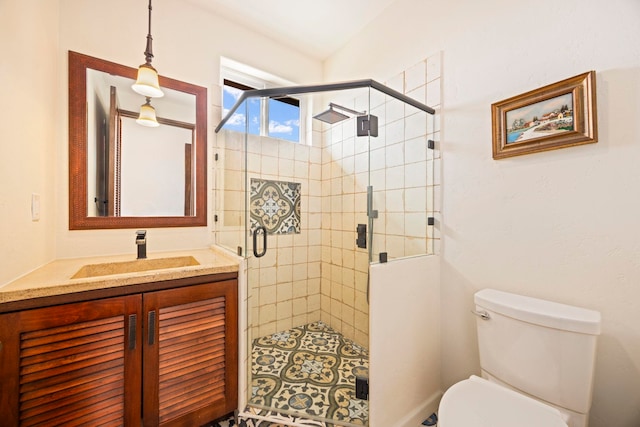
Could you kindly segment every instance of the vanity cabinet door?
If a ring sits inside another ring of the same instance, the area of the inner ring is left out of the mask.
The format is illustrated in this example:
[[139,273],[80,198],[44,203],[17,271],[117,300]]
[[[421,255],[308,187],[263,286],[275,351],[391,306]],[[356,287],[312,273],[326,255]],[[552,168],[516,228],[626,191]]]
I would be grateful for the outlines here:
[[192,426],[201,425],[235,410],[237,405],[237,281],[230,280],[215,283],[198,285],[143,294],[143,310],[145,318],[143,380],[144,397],[143,406],[143,421],[145,426]]
[[117,425],[136,426],[140,424],[141,381],[140,376],[141,352],[141,295],[129,296],[55,306],[0,315],[0,402],[1,426],[59,426]]

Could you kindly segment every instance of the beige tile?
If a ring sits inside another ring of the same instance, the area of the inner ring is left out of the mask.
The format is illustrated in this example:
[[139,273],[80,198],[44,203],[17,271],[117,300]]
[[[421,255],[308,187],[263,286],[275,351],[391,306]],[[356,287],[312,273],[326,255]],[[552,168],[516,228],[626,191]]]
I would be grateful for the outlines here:
[[320,285],[321,281],[320,277],[315,279],[309,279],[307,282],[308,295],[320,294]]
[[348,304],[343,304],[342,307],[342,314],[341,318],[343,322],[343,325],[351,325],[353,328],[355,321],[355,312],[354,308],[347,305]]
[[277,332],[276,326],[276,322],[269,322],[271,323],[262,324],[259,326],[259,330],[258,335],[260,337],[271,335]]
[[288,317],[284,319],[277,320],[276,324],[276,328],[278,332],[280,332],[288,330],[292,328],[293,326],[292,317]]
[[284,265],[277,268],[277,283],[281,283],[290,282],[293,280],[293,266],[291,265]]
[[307,308],[309,312],[312,312],[317,311],[321,309],[321,299],[320,295],[311,295],[307,297]]
[[330,324],[331,318],[330,313],[326,311],[322,310],[320,313],[320,320],[327,324]]
[[278,153],[278,157],[281,159],[293,160],[294,158],[294,154],[295,144],[292,143],[287,141],[279,141],[277,145],[279,150]]
[[259,264],[260,268],[276,267],[277,252],[273,250],[267,250],[266,254],[263,257],[259,258]]
[[293,241],[294,253],[295,253],[297,249],[308,246],[308,233],[301,233],[297,234],[293,234]]
[[342,300],[342,288],[343,288],[341,283],[336,281],[332,281],[331,284],[331,298],[340,301]]
[[294,252],[293,250],[293,262],[294,264],[298,264],[307,263],[307,247],[296,247]]
[[277,271],[276,267],[268,267],[266,268],[261,268],[259,271],[259,280],[260,286],[267,286],[276,285]]
[[[321,249],[321,261],[324,263],[330,263],[332,259],[332,251],[330,246],[324,244],[325,239],[324,236],[324,232],[323,235],[323,245]],[[325,272],[323,269],[322,276],[325,277]],[[330,238],[326,239],[328,240],[330,244]]]
[[321,246],[318,245],[309,247],[308,254],[308,261],[311,262],[320,262],[322,258],[321,256],[322,250]]
[[353,269],[355,268],[355,250],[343,249],[342,252],[342,256],[343,266],[344,268]]
[[292,299],[293,295],[293,284],[290,282],[283,282],[285,283],[280,283],[276,285],[276,293],[278,302],[284,301]]
[[279,158],[278,163],[279,168],[278,172],[281,179],[292,179],[294,176],[294,161],[292,160]]
[[329,313],[330,313],[331,309],[331,298],[325,295],[322,295],[321,298],[321,310],[326,312]]
[[410,237],[427,238],[427,216],[426,212],[417,212],[415,213],[405,213],[405,236]]
[[355,338],[353,339],[355,343],[363,347],[368,348],[369,346],[369,337],[368,333],[362,332],[358,330],[356,330],[355,334]]
[[342,276],[342,267],[338,265],[332,265],[331,268],[331,281],[334,282],[341,282]]
[[386,216],[386,235],[404,235],[405,231],[405,217],[404,213],[388,213]]
[[292,301],[292,313],[294,317],[297,316],[308,313],[307,312],[307,298],[297,298]]
[[[342,263],[342,250],[338,247],[335,247],[331,248],[331,261],[332,265],[341,265]],[[332,238],[332,241],[338,241],[338,232],[335,232],[335,239]]]
[[321,277],[321,263],[319,262],[309,262],[307,265],[307,276],[309,279],[313,278],[317,278]]
[[345,338],[355,341],[355,329],[352,325],[346,324],[343,323],[342,333]]
[[427,167],[427,161],[422,161],[405,165],[405,188],[418,187],[425,187],[427,184],[427,176],[428,172]]
[[313,320],[308,320],[308,315],[309,314],[305,313],[297,316],[293,316],[292,320],[293,328],[305,325],[309,323],[313,322]]
[[309,164],[306,162],[299,161],[295,161],[294,164],[294,177],[297,178],[308,178],[309,174]]
[[[319,212],[317,213],[309,213],[307,219],[308,217],[308,229],[319,229],[321,228],[322,220],[322,214],[321,214],[319,209],[315,210],[310,209],[310,212]],[[318,200],[318,204],[320,204],[320,198],[316,197],[317,198],[314,198]]]
[[297,298],[307,296],[309,292],[308,289],[307,280],[302,280],[298,281],[294,281],[292,284],[292,296],[293,298]]
[[369,262],[368,257],[368,253],[366,249],[358,249],[355,254],[355,270],[363,272],[368,273]]
[[283,319],[290,318],[292,315],[292,300],[287,300],[289,301],[279,302],[276,305],[276,316],[277,320],[281,320]]
[[274,304],[277,300],[277,286],[273,285],[275,286],[271,286],[261,287],[259,290],[260,294],[259,295],[259,305],[262,306],[269,304]]
[[355,306],[355,298],[356,292],[354,288],[346,287],[346,286],[342,288],[342,300],[344,304],[352,308],[356,307]]
[[345,287],[354,288],[355,284],[355,272],[353,269],[343,268],[342,273],[342,278],[341,282]]
[[405,189],[405,194],[406,194],[404,207],[406,212],[425,212],[427,209],[427,193],[428,191],[426,187],[421,187],[417,188]]
[[369,318],[368,314],[361,311],[356,310],[355,313],[355,322],[354,326],[355,326],[357,330],[364,331],[362,332],[368,333],[369,329]]
[[427,238],[425,237],[420,238],[416,237],[405,237],[405,256],[412,256],[425,254],[429,253],[427,246]]
[[[277,235],[277,240],[276,244],[278,248],[291,247],[293,247],[293,236],[295,236],[291,234],[288,234],[284,235]],[[273,246],[270,247],[273,248]]]
[[404,249],[404,236],[386,235],[386,251],[388,252],[388,256],[394,258],[399,258],[405,256]]
[[[289,247],[284,247],[286,248],[277,248],[276,252],[277,254],[277,265],[280,266],[289,265],[293,263],[293,248]],[[267,251],[270,252],[274,252],[272,251]]]
[[341,320],[342,310],[342,304],[340,300],[332,299],[331,300],[331,316],[335,318]]
[[355,306],[356,310],[363,312],[368,312],[368,304],[366,294],[365,292],[356,291],[355,296]]
[[319,310],[314,310],[316,311],[309,312],[307,315],[307,323],[317,322],[321,320],[321,311]]
[[306,262],[302,264],[294,264],[293,267],[293,276],[292,280],[294,281],[305,280],[308,278],[307,273],[307,264]]
[[276,304],[268,304],[270,305],[265,305],[260,308],[259,312],[259,316],[260,324],[265,324],[276,320]]

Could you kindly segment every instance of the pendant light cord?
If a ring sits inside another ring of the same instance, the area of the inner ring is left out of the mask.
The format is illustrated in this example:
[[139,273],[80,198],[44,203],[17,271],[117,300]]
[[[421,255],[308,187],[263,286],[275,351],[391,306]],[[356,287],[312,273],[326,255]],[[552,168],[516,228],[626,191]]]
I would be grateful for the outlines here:
[[147,38],[146,49],[144,53],[145,54],[146,64],[150,65],[152,60],[154,56],[152,50],[152,46],[151,25],[152,4],[152,0],[149,0],[148,13],[148,31]]

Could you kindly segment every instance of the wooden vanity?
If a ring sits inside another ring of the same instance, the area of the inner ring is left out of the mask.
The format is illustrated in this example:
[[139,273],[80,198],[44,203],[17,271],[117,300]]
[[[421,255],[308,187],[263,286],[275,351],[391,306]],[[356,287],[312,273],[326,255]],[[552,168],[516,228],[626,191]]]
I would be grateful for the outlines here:
[[[199,426],[235,410],[237,406],[238,348],[238,331],[237,262],[208,250],[190,252],[200,265],[68,280],[84,260],[57,261],[0,289],[0,411],[3,426],[55,425]],[[55,279],[55,270],[64,276]]]

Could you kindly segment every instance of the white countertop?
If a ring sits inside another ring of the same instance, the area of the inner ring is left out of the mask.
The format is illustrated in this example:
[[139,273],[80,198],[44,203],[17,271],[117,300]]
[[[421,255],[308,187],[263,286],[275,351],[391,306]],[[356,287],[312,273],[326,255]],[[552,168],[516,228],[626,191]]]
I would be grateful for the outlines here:
[[232,256],[219,249],[212,248],[171,252],[148,253],[148,259],[154,259],[189,256],[194,257],[200,265],[115,274],[85,278],[70,279],[84,265],[95,264],[114,263],[135,260],[135,254],[55,260],[16,280],[0,287],[0,304],[33,298],[59,295],[98,289],[103,289],[190,277],[221,273],[238,272],[238,260]]

